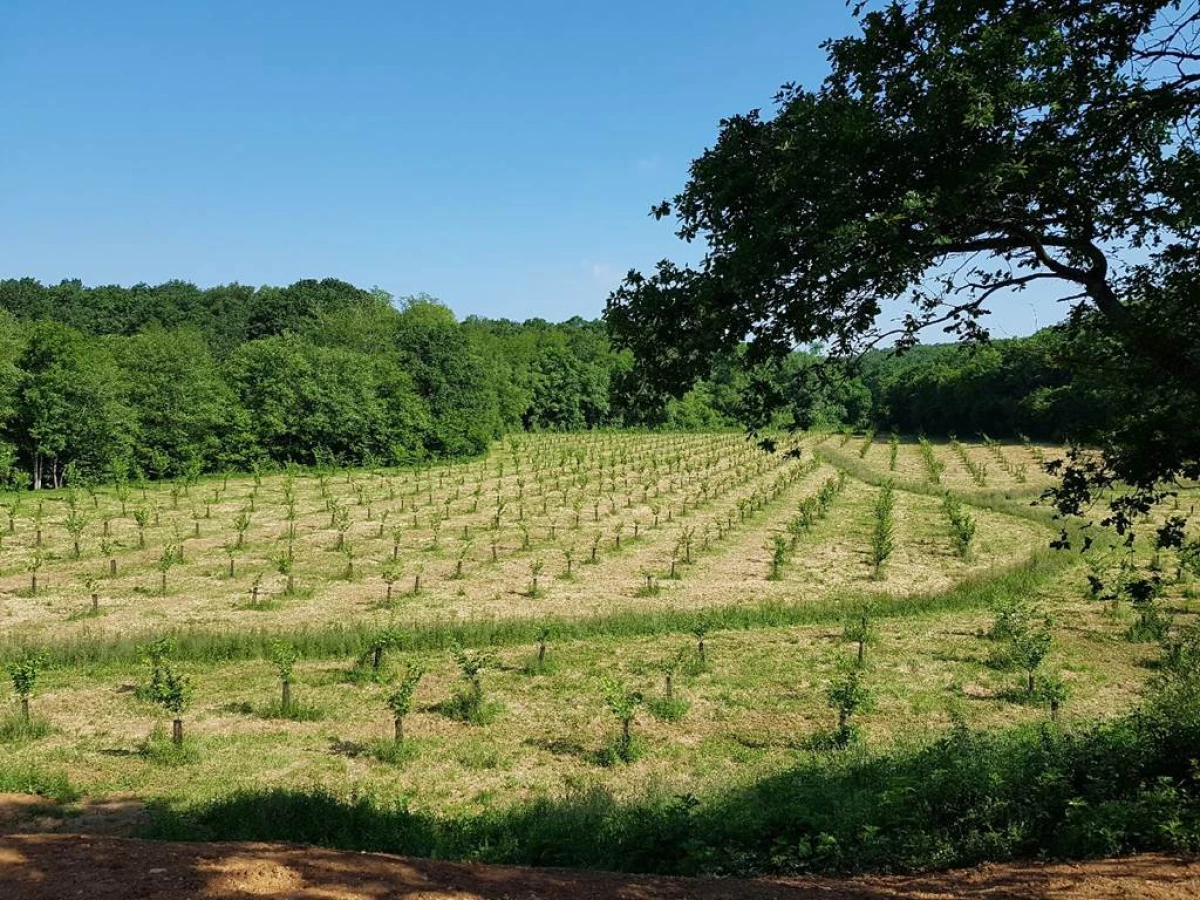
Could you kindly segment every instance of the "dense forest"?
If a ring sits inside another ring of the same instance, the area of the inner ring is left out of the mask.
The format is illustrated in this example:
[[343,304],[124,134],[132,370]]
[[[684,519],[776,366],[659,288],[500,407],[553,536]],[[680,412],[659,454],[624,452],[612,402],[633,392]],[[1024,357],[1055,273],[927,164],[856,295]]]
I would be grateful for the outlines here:
[[1055,331],[968,348],[950,344],[919,347],[901,356],[872,352],[853,376],[810,378],[820,357],[798,352],[783,366],[757,375],[730,358],[679,400],[646,395],[630,378],[630,354],[613,349],[604,322],[575,319],[560,323],[456,318],[448,308],[426,295],[395,300],[383,291],[362,289],[336,279],[304,280],[283,288],[226,285],[203,289],[177,280],[160,285],[86,287],[77,280],[48,286],[29,278],[0,281],[0,477],[9,484],[58,485],[67,473],[94,478],[168,477],[289,462],[397,463],[476,454],[505,431],[633,426],[690,429],[736,427],[745,422],[745,410],[765,378],[787,401],[785,413],[774,413],[776,424],[872,427],[907,432],[1013,435],[1061,439],[1098,421],[1098,400],[1079,394],[1062,338]]

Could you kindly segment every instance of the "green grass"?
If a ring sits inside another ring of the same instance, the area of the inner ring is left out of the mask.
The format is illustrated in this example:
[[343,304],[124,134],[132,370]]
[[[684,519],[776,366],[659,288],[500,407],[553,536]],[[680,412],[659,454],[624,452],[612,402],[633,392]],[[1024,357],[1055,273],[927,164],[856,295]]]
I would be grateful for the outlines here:
[[[971,567],[954,553],[939,500],[944,490],[886,470],[887,454],[824,454],[853,475],[823,518],[797,537],[777,582],[766,580],[773,541],[831,470],[751,457],[753,478],[731,469],[710,485],[716,500],[699,502],[698,472],[723,472],[700,439],[659,481],[664,525],[625,535],[619,555],[611,547],[614,519],[633,515],[604,501],[595,528],[589,500],[579,532],[560,514],[557,545],[536,533],[528,551],[518,549],[510,522],[498,560],[492,564],[486,525],[469,522],[477,553],[459,581],[443,580],[456,561],[475,471],[497,483],[497,459],[416,479],[399,519],[406,529],[400,585],[412,584],[414,552],[429,564],[420,596],[398,589],[387,614],[375,610],[385,587],[365,559],[391,550],[391,535],[370,536],[357,506],[363,585],[348,585],[309,482],[296,561],[303,587],[286,598],[266,561],[280,553],[282,526],[256,518],[232,581],[224,576],[223,557],[188,544],[193,571],[172,572],[173,594],[200,600],[176,615],[153,596],[103,595],[113,612],[98,622],[61,625],[82,603],[51,579],[37,600],[10,605],[11,622],[41,614],[54,627],[0,632],[0,665],[19,656],[35,635],[52,662],[38,683],[34,709],[53,729],[3,746],[0,778],[61,796],[127,794],[150,802],[156,836],[272,839],[482,860],[679,872],[779,872],[922,868],[1033,853],[1184,847],[1193,827],[1190,783],[1177,779],[1152,740],[1121,716],[1151,673],[1157,647],[1124,640],[1133,614],[1087,600],[1079,554],[1050,551],[1048,519],[1019,489],[971,490],[955,468],[946,477],[980,521],[978,555]],[[1059,723],[1049,727],[1047,706],[1016,691],[1019,674],[994,669],[986,636],[996,607],[1031,598],[1055,615],[1054,643],[1044,668],[1072,688]],[[166,635],[177,645],[171,659],[195,684],[182,751],[153,722],[163,714],[136,690],[148,678],[140,647]],[[862,675],[876,702],[853,716],[857,741],[831,741],[838,724],[826,690],[856,651],[843,632],[847,615],[868,605],[873,629]],[[885,584],[870,581],[871,485],[896,477],[896,545]],[[623,755],[605,696],[608,678],[645,697],[632,723],[632,751]],[[678,566],[681,579],[642,593],[646,572],[662,572],[683,527],[697,527],[692,564]],[[424,670],[398,746],[386,696],[412,665]],[[291,709],[279,709],[279,674],[267,661],[273,638],[298,648]],[[478,702],[449,651],[455,645],[492,652]],[[1120,755],[1149,782],[1091,786],[1087,748],[1100,778]],[[285,601],[280,615],[224,615],[248,600],[250,578],[263,574],[263,602]],[[461,488],[465,496],[432,552],[427,516]],[[624,468],[612,463],[617,493],[638,494],[640,456]],[[386,623],[402,630],[375,672],[369,651]],[[1192,615],[1181,583],[1162,604],[1182,621]],[[543,558],[543,599],[528,598],[530,559]],[[583,565],[596,526],[605,532],[598,566]],[[576,542],[576,581],[561,581],[567,542]],[[734,524],[705,543],[703,527],[733,511]],[[129,552],[120,562],[132,581],[153,583]],[[736,501],[761,490],[755,509],[739,522]],[[1166,832],[1139,818],[1159,803]],[[265,478],[258,507],[265,512],[277,485]],[[530,496],[525,522],[534,523],[540,503]],[[551,453],[541,463],[555,473],[565,465]],[[330,482],[345,502],[349,490],[339,476]],[[549,635],[546,659],[537,664],[538,642]],[[664,698],[666,672],[673,672],[673,700]],[[420,504],[421,527],[411,526],[412,504]]]
[[958,726],[935,740],[876,751],[862,748],[804,755],[788,771],[701,797],[647,791],[630,799],[598,786],[584,786],[471,815],[440,816],[362,795],[342,795],[321,788],[241,790],[195,804],[155,803],[152,835],[172,839],[293,841],[326,846],[488,862],[581,867],[640,872],[744,874],[814,872],[913,871],[1035,855],[1070,858],[1147,851],[1194,852],[1200,845],[1200,795],[1190,771],[1189,752],[1200,740],[1196,718],[1124,718],[1065,730],[1044,726],[977,732]]
[[[847,591],[818,600],[790,604],[773,600],[717,606],[700,611],[659,609],[650,611],[629,610],[586,618],[550,617],[517,617],[457,623],[415,623],[406,629],[400,651],[446,650],[456,642],[466,647],[510,646],[533,643],[541,629],[548,626],[559,639],[576,640],[603,637],[631,637],[690,632],[700,620],[722,631],[840,622],[846,611],[869,600],[876,617],[887,618],[984,608],[1010,597],[1034,592],[1051,577],[1080,562],[1079,556],[1037,547],[1027,560],[966,578],[944,591],[910,596],[885,596]],[[210,662],[264,658],[273,638],[293,643],[307,659],[358,657],[367,650],[378,628],[371,622],[361,622],[307,628],[220,630],[170,628],[135,637],[74,637],[42,645],[52,665],[64,667],[135,662],[143,645],[164,637],[176,641],[176,660]],[[27,648],[24,640],[0,637],[0,663],[18,658]]]

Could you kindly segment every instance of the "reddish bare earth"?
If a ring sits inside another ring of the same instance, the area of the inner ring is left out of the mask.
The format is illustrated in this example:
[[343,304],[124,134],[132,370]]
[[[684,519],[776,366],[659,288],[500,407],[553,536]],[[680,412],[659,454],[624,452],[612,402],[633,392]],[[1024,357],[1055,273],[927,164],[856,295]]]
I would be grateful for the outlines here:
[[160,843],[110,837],[54,834],[0,836],[0,896],[8,900],[62,900],[77,897],[92,900],[183,900],[187,898],[301,898],[305,900],[467,900],[473,898],[520,900],[624,898],[628,900],[715,900],[719,898],[803,900],[919,900],[938,898],[1067,898],[1074,900],[1115,900],[1119,898],[1194,898],[1200,896],[1200,861],[1152,855],[1075,864],[1012,864],[921,876],[842,879],[735,880],[666,878],[452,863],[381,855],[263,844]]

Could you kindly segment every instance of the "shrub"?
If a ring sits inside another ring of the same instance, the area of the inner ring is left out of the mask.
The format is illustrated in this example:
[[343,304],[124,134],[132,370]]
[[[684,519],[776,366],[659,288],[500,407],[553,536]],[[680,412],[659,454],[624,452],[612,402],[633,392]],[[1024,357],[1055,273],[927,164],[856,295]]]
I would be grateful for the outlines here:
[[892,482],[888,480],[882,484],[874,509],[874,516],[871,543],[871,556],[874,569],[874,577],[881,580],[884,576],[884,567],[894,548],[894,492]]
[[421,667],[412,664],[408,669],[396,688],[387,695],[386,702],[393,715],[394,733],[394,743],[400,744],[404,741],[403,720],[411,711],[414,693],[424,673]]
[[949,524],[951,540],[958,555],[965,559],[969,557],[976,530],[976,522],[963,508],[961,501],[947,491],[943,499],[943,511]]
[[643,703],[643,695],[639,692],[628,690],[624,684],[610,677],[604,681],[605,702],[609,710],[619,723],[620,729],[619,734],[607,750],[612,760],[627,763],[632,762],[636,757],[638,750],[632,735],[632,727],[638,707]]
[[20,703],[21,720],[27,727],[30,723],[30,701],[34,693],[40,674],[47,666],[47,656],[39,651],[26,651],[22,657],[8,666],[8,670],[14,691]]
[[838,713],[837,729],[832,736],[832,746],[836,748],[844,748],[858,741],[859,733],[857,727],[852,721],[853,716],[870,708],[873,698],[871,691],[863,682],[863,673],[859,667],[848,667],[841,673],[840,677],[829,685],[826,692],[827,704]]

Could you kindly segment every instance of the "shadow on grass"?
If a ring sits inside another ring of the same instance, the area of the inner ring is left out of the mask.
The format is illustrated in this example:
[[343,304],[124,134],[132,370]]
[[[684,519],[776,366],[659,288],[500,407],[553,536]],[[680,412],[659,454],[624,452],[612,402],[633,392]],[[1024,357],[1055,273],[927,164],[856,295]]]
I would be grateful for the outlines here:
[[630,800],[594,785],[474,814],[442,816],[360,796],[344,796],[325,790],[249,789],[187,808],[164,801],[154,804],[152,836],[179,839],[282,841],[452,859],[673,874],[913,871],[1019,858],[1107,856],[1147,850],[1183,851],[1200,847],[1200,793],[1190,760],[1200,742],[1200,712],[1175,722],[1141,714],[1066,730],[1046,725],[978,733],[959,726],[934,743],[875,752],[858,746],[842,752],[805,754],[791,770],[705,799],[652,792]]

